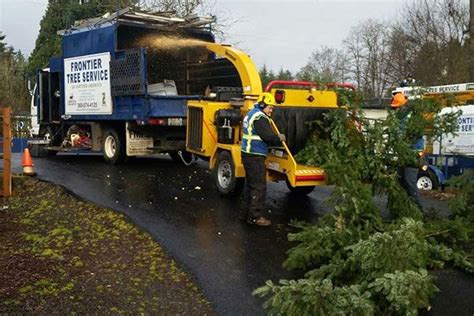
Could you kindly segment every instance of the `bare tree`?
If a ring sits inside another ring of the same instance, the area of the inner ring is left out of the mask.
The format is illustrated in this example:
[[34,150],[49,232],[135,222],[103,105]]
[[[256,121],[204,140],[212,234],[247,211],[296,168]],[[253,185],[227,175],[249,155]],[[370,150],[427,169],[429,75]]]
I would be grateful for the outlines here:
[[369,97],[382,97],[390,86],[388,59],[390,54],[389,35],[386,25],[382,22],[374,20],[368,20],[358,25],[352,29],[348,37],[344,40],[343,44],[348,58],[348,69],[351,80],[355,82],[360,89]]
[[401,15],[395,23],[391,24],[384,22],[373,20],[366,21],[353,28],[344,42],[344,46],[349,59],[349,69],[351,78],[368,97],[381,97],[385,95],[402,79],[407,76],[415,77],[420,83],[427,85],[444,84],[468,80],[469,68],[468,50],[465,33],[468,23],[469,9],[465,0],[412,0],[402,11]]
[[388,41],[388,53],[386,61],[387,73],[387,81],[394,86],[402,79],[412,74],[415,60],[416,59],[415,50],[409,47],[410,43],[411,43],[405,31],[399,25],[391,26]]
[[467,80],[469,71],[466,30],[468,29],[469,17],[469,9],[467,1],[463,0],[414,0],[404,8],[402,16],[395,27],[405,41],[405,45],[398,48],[404,50],[406,55],[411,58],[406,63],[405,68],[424,84],[441,84]]
[[412,0],[411,3],[405,6],[400,21],[407,34],[411,35],[411,40],[422,45],[426,42],[436,42],[442,44],[446,44],[454,39],[463,44],[466,38],[465,35],[469,21],[469,10],[467,2],[462,0]]
[[139,6],[146,9],[151,9],[160,11],[165,12],[172,12],[181,17],[186,17],[191,15],[195,13],[199,6],[203,4],[204,0],[141,0]]
[[303,80],[317,82],[323,82],[346,81],[347,78],[346,73],[346,60],[342,50],[324,46],[313,52],[309,58],[307,64],[300,69],[296,76],[299,80]]
[[348,57],[348,69],[351,79],[355,82],[358,87],[362,87],[363,69],[363,48],[362,35],[354,29],[352,29],[348,37],[344,40],[343,44],[345,48],[346,53]]
[[208,16],[215,16],[219,18],[211,25],[213,33],[220,42],[226,40],[227,35],[226,33],[231,25],[242,22],[242,17],[236,16],[234,12],[223,11],[217,4],[217,0],[139,0],[139,7],[143,9],[150,10],[173,13],[180,17],[192,17],[193,15]]

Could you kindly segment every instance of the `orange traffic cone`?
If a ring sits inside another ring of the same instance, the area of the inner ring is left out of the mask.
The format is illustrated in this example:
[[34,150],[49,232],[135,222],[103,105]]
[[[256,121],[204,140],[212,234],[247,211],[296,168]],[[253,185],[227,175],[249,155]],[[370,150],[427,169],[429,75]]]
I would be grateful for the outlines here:
[[23,175],[32,176],[36,175],[35,174],[33,167],[33,164],[31,156],[28,148],[25,148],[24,150],[22,162],[23,171]]

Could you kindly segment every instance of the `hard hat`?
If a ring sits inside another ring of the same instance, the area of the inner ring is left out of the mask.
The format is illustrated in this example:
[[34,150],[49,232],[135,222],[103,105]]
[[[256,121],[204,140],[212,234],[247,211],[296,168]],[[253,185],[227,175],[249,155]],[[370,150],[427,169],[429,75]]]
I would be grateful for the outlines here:
[[394,108],[398,108],[403,106],[406,105],[407,101],[407,98],[403,92],[399,92],[395,94],[394,94],[391,101],[391,107]]
[[260,104],[260,107],[263,108],[266,106],[274,106],[275,104],[275,99],[273,95],[270,93],[266,92],[262,94],[258,100],[258,104]]

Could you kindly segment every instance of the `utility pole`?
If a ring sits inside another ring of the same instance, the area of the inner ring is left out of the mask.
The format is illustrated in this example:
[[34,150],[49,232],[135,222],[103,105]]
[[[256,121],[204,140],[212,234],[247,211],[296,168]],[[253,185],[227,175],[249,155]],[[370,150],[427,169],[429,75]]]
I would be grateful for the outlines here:
[[469,78],[471,82],[474,82],[474,0],[470,0],[470,9],[469,30],[469,53],[470,51],[469,61],[470,65],[469,66]]

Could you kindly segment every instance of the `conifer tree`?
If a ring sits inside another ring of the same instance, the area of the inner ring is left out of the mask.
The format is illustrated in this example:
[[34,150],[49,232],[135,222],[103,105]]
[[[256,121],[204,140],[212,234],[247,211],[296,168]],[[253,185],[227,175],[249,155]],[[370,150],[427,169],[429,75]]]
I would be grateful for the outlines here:
[[6,43],[4,42],[6,37],[6,35],[3,35],[1,31],[0,34],[0,54],[3,54],[5,52],[6,48]]
[[259,72],[262,83],[262,87],[265,88],[266,85],[271,81],[276,79],[276,77],[272,70],[271,69],[269,70],[267,66],[264,64],[262,68],[261,68]]
[[77,0],[49,0],[47,10],[40,23],[40,31],[36,40],[35,47],[29,59],[28,70],[32,73],[46,66],[50,57],[60,55],[61,37],[56,33],[60,30],[66,29],[72,26],[76,20],[85,19],[102,15],[108,12],[112,12],[125,7],[137,7],[139,0],[91,0],[82,4]]
[[0,86],[0,98],[1,106],[11,107],[15,114],[23,114],[28,111],[27,105],[28,103],[28,93],[26,85],[25,72],[26,62],[24,56],[20,51],[16,51],[11,47],[7,46],[6,39],[6,35],[3,35],[0,31],[0,82],[2,83]]
[[[456,132],[458,113],[437,116],[442,106],[434,100],[420,99],[410,101],[411,115],[403,121],[399,113],[390,112],[386,120],[373,121],[366,118],[360,107],[361,97],[356,94],[339,91],[339,101],[344,107],[330,111],[323,120],[313,123],[314,132],[306,147],[298,154],[297,159],[307,164],[321,166],[325,171],[329,182],[336,185],[329,201],[335,210],[321,218],[317,224],[293,223],[300,230],[287,236],[296,245],[290,250],[284,265],[287,269],[305,272],[304,277],[296,280],[282,280],[277,284],[270,281],[253,293],[266,298],[265,306],[270,313],[294,315],[416,315],[419,309],[430,309],[430,300],[437,289],[427,270],[442,267],[448,262],[466,271],[474,273],[474,210],[472,206],[474,199],[474,177],[469,173],[454,183],[464,191],[453,205],[453,214],[447,218],[433,217],[417,208],[398,182],[397,170],[415,164],[418,156],[411,146],[418,137],[424,134],[436,140],[443,134]],[[387,195],[392,202],[387,205],[389,215],[382,216],[382,211],[372,198],[376,195]]]

